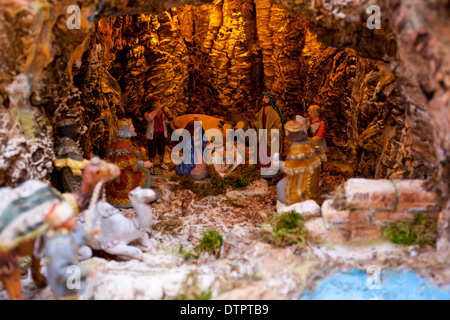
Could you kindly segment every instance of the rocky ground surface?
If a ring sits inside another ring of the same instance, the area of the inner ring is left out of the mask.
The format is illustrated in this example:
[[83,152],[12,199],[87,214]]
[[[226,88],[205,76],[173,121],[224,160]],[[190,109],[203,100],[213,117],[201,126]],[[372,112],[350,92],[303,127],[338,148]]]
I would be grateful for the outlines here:
[[[197,299],[210,293],[212,299],[300,299],[306,290],[312,291],[318,282],[335,273],[356,269],[366,272],[370,266],[377,266],[383,270],[402,268],[416,272],[420,276],[427,277],[432,284],[443,285],[450,283],[450,269],[432,247],[418,248],[397,246],[387,242],[347,245],[322,245],[312,244],[306,248],[295,247],[279,248],[263,242],[258,236],[261,223],[274,213],[276,201],[275,187],[262,180],[256,181],[245,190],[220,196],[198,199],[190,190],[180,190],[177,184],[159,176],[154,181],[155,188],[160,192],[160,198],[153,206],[155,222],[151,238],[155,247],[144,255],[144,260],[123,262],[102,254],[82,263],[82,268],[92,270],[88,288],[81,299]],[[219,258],[203,254],[199,259],[186,261],[180,253],[180,245],[184,251],[191,251],[199,242],[204,230],[217,230],[223,237],[223,246]],[[31,280],[23,279],[24,299],[54,299],[50,289],[37,290]],[[133,220],[134,210],[123,210],[124,215]],[[0,299],[8,299],[4,289],[0,294]]]

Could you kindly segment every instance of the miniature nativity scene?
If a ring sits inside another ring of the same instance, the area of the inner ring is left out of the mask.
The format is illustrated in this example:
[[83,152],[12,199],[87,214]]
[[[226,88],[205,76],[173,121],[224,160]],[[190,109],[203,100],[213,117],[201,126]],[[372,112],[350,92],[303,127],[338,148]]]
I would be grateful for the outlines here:
[[[1,22],[0,53],[0,299],[152,299],[234,299],[450,299],[450,204],[448,197],[450,173],[450,44],[448,24],[450,9],[444,1],[417,1],[412,5],[399,1],[285,1],[281,0],[123,1],[0,1]],[[397,281],[404,283],[401,291],[392,284]]]

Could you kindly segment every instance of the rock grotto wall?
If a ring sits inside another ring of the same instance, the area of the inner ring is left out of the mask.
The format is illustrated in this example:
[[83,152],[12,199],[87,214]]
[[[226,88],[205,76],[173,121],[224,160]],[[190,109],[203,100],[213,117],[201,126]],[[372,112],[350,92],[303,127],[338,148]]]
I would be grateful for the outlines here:
[[[11,0],[0,0],[0,82],[0,109],[2,125],[0,129],[0,138],[2,142],[0,149],[0,186],[13,186],[26,180],[34,178],[46,179],[52,171],[52,162],[54,158],[52,129],[48,124],[53,124],[62,118],[77,118],[81,143],[89,149],[89,142],[94,128],[105,126],[105,120],[111,112],[86,110],[83,104],[86,97],[81,98],[80,88],[74,87],[72,83],[74,70],[78,70],[95,21],[99,16],[110,16],[116,14],[161,13],[169,7],[183,5],[188,3],[197,5],[206,1],[177,1],[144,0],[99,2],[94,0],[74,1],[69,0],[55,1],[39,0],[33,1]],[[66,12],[67,6],[77,4],[81,6],[81,29],[68,30],[66,23],[69,16]],[[16,78],[20,75],[25,75],[28,80]],[[92,120],[93,125],[85,125]],[[19,83],[12,87],[11,83]]]
[[[271,90],[280,97],[282,107],[288,117],[303,111],[306,105],[317,102],[323,106],[330,129],[329,140],[336,153],[348,158],[358,175],[381,178],[431,178],[431,185],[444,197],[448,196],[450,136],[449,126],[450,66],[448,21],[450,9],[445,2],[426,0],[402,1],[378,0],[382,15],[382,30],[368,30],[365,10],[373,1],[311,1],[289,0],[145,1],[79,1],[82,15],[81,30],[69,30],[66,26],[67,16],[65,9],[72,1],[1,1],[0,11],[4,19],[0,21],[0,100],[2,116],[1,185],[14,185],[26,179],[48,177],[53,159],[51,128],[45,123],[54,123],[62,118],[75,118],[78,122],[81,143],[86,153],[102,153],[114,130],[114,119],[126,114],[140,118],[148,96],[165,96],[165,102],[177,112],[202,112],[225,115],[237,110],[250,117],[263,90]],[[17,94],[10,86],[20,73],[30,78],[31,93],[21,88]],[[450,207],[442,218],[443,234],[448,227]],[[178,7],[164,13],[168,7]],[[147,15],[159,13],[159,17]]]
[[[95,146],[107,145],[116,117],[133,116],[142,132],[145,126],[142,115],[150,97],[158,97],[177,114],[189,112],[223,116],[231,120],[231,115],[241,114],[248,119],[253,119],[262,90],[273,91],[277,96],[287,119],[305,112],[306,107],[315,103],[323,107],[330,130],[328,138],[334,156],[352,163],[356,174],[364,177],[403,178],[425,178],[433,173],[429,150],[410,151],[415,145],[406,131],[407,127],[405,110],[407,102],[395,89],[394,76],[385,64],[357,56],[355,51],[330,48],[320,42],[309,30],[312,25],[299,14],[291,13],[267,0],[221,0],[211,5],[195,6],[184,6],[167,11],[163,16],[149,15],[127,16],[103,19],[98,23],[89,43],[76,84],[85,93],[83,105],[98,121],[85,123],[93,131],[84,149],[102,154]],[[423,129],[423,139],[429,144],[429,129]],[[99,110],[105,110],[107,116],[99,114]],[[372,58],[381,55],[377,50]],[[92,65],[100,65],[93,71]],[[111,91],[116,93],[112,100]]]

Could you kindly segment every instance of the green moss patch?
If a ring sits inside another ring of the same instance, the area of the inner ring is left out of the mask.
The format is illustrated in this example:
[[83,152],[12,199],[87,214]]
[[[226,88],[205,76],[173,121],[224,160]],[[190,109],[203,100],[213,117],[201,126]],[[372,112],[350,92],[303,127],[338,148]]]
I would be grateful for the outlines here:
[[220,252],[223,244],[223,239],[221,234],[216,231],[212,230],[202,231],[202,238],[199,245],[191,252],[189,251],[185,251],[183,246],[180,246],[179,253],[185,260],[189,260],[198,259],[202,253],[208,253],[213,256],[217,258],[220,256]]
[[212,290],[210,289],[199,293],[185,294],[180,295],[176,300],[193,300],[191,301],[198,300],[210,300],[212,295]]
[[415,221],[407,223],[403,222],[396,223],[392,223],[383,230],[384,235],[393,243],[403,245],[418,245],[422,246],[427,245],[435,246],[438,236],[438,227],[437,222],[429,219],[422,213],[415,214]]
[[195,248],[195,251],[201,253],[203,252],[208,253],[216,257],[217,259],[220,255],[220,253],[223,243],[223,238],[217,231],[209,230],[207,231],[202,232],[203,236],[201,240],[199,245]]
[[170,181],[178,183],[178,189],[188,189],[195,193],[199,200],[208,196],[216,196],[227,193],[227,189],[243,189],[259,178],[259,171],[257,165],[241,165],[233,172],[223,178],[216,172],[212,166],[208,167],[210,178],[204,182],[197,182],[190,176],[185,176],[171,175]]
[[295,212],[291,212],[268,218],[265,224],[261,225],[260,238],[264,241],[279,247],[284,247],[293,245],[306,246],[308,243],[307,237],[308,233],[307,229],[304,224],[305,221],[303,216]]

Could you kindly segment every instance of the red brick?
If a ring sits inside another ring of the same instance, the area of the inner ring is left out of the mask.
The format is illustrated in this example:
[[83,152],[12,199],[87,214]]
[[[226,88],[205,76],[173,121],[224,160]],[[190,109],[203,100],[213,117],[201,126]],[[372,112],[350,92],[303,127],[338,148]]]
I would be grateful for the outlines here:
[[327,227],[328,228],[334,225],[338,225],[347,224],[349,221],[349,211],[347,210],[342,210],[344,211],[337,210],[332,207],[333,200],[327,200],[323,203],[322,208],[322,216]]
[[353,229],[359,227],[371,226],[372,224],[372,218],[375,211],[372,209],[351,209],[349,213],[349,228]]
[[377,240],[383,238],[382,228],[378,226],[372,226],[370,227],[366,227],[358,228],[354,230],[352,230],[351,236],[351,240],[364,241],[370,241]]
[[438,221],[439,220],[439,216],[441,212],[439,211],[434,211],[430,212],[426,212],[425,214],[427,218],[434,221]]
[[347,208],[352,209],[366,209],[389,210],[395,210],[397,203],[397,192],[392,182],[388,180],[378,180],[356,179],[351,179],[345,183],[345,195]]
[[410,222],[414,221],[414,214],[406,212],[393,212],[383,211],[379,211],[374,213],[373,218],[373,224],[376,226],[387,226],[391,223],[404,222]]
[[327,242],[342,243],[340,244],[348,242],[350,240],[350,236],[351,234],[349,230],[341,229],[331,229],[333,230],[328,230],[327,238]]
[[339,228],[335,228],[335,227],[327,229],[324,222],[324,221],[321,217],[316,219],[310,220],[304,223],[308,230],[308,237],[311,241],[316,242],[323,243],[330,242],[339,243],[343,243],[347,242],[350,238],[350,231],[346,229]]
[[438,198],[436,194],[425,189],[423,180],[403,180],[394,182],[398,191],[398,202],[397,211],[409,211],[413,212],[422,211],[439,211],[438,202]]

